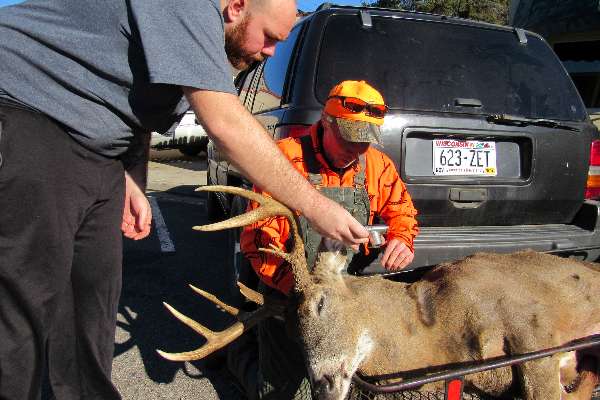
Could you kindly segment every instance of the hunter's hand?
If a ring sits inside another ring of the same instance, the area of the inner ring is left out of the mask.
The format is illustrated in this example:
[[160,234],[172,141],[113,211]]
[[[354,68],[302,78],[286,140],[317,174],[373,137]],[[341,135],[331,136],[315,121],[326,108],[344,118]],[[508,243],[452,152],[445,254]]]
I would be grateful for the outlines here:
[[151,207],[145,195],[139,187],[130,176],[126,172],[126,182],[125,199],[121,229],[125,237],[135,240],[143,239],[149,235],[152,217]]
[[361,243],[367,243],[369,235],[365,227],[358,222],[351,214],[338,204],[322,196],[318,203],[314,205],[311,209],[304,213],[304,215],[315,229],[318,232],[323,236],[342,242],[356,251]]
[[414,254],[403,242],[397,239],[393,239],[386,244],[384,253],[381,259],[381,263],[387,270],[394,271],[402,269],[409,265],[414,260]]

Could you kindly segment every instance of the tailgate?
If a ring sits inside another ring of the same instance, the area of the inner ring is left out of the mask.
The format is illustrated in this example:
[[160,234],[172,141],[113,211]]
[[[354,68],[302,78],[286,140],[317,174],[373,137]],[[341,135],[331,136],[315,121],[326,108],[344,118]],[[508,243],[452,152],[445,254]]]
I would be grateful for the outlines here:
[[402,138],[401,175],[408,188],[419,214],[418,219],[421,226],[459,226],[549,224],[561,224],[570,223],[582,204],[589,165],[590,134],[585,131],[572,131],[539,127],[509,128],[490,125],[487,129],[457,129],[408,127],[403,130]]

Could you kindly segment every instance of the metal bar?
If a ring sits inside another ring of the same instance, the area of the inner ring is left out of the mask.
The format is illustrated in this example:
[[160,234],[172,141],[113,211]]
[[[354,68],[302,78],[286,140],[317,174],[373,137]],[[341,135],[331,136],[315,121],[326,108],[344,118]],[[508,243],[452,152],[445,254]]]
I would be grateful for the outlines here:
[[372,21],[371,16],[368,10],[360,10],[360,15],[362,26],[366,28],[372,28]]
[[596,250],[600,248],[600,246],[592,246],[588,247],[572,248],[558,249],[542,251],[538,251],[541,253],[546,253],[550,254],[557,253],[563,253],[576,252],[590,250]]
[[521,28],[515,28],[515,33],[516,33],[519,40],[520,44],[525,45],[526,45],[528,41],[524,30]]
[[[376,393],[388,393],[397,392],[426,384],[443,380],[449,380],[459,378],[465,375],[482,372],[487,370],[504,367],[549,356],[561,352],[569,352],[600,345],[600,335],[594,335],[583,338],[574,340],[564,345],[543,350],[507,357],[499,357],[475,362],[461,363],[466,366],[458,369],[436,373],[423,377],[407,379],[399,383],[380,385],[375,385],[365,381],[355,374],[352,381],[361,388]],[[386,376],[386,380],[400,377],[404,372]]]

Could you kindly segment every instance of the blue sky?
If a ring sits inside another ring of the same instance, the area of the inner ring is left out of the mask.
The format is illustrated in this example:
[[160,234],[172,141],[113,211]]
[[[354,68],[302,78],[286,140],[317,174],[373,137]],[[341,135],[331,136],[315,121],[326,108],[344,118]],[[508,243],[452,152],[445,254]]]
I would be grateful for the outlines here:
[[[313,11],[321,4],[327,0],[297,0],[298,8],[303,11]],[[359,5],[363,2],[360,0],[343,0],[333,1],[329,0],[329,2],[336,4],[343,5]],[[368,3],[373,2],[373,0],[369,0]],[[4,0],[0,0],[0,2],[2,1]]]
[[[314,11],[316,7],[317,7],[326,0],[298,0],[298,8],[304,11]],[[337,4],[348,5],[359,5],[361,2],[361,0],[342,0],[338,1],[333,2]],[[13,4],[21,2],[21,0],[0,0],[0,7],[6,5]]]

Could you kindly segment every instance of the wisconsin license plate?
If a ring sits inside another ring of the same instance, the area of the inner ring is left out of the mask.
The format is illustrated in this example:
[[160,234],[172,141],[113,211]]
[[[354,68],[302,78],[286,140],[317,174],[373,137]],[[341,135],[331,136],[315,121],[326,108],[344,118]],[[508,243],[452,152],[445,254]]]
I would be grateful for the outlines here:
[[496,157],[496,142],[487,141],[454,140],[454,139],[433,139],[433,175],[456,175],[479,176],[497,176]]

